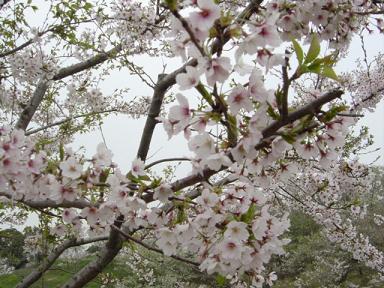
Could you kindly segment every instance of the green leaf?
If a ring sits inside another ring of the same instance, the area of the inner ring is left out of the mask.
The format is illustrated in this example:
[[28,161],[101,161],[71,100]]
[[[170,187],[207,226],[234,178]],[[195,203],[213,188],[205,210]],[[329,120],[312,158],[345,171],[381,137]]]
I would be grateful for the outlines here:
[[147,175],[142,175],[137,178],[141,181],[151,181],[151,178]]
[[64,159],[65,154],[64,147],[64,146],[61,142],[59,148],[59,153],[60,161],[63,161]]
[[316,34],[313,34],[312,39],[309,50],[308,50],[304,64],[305,63],[309,63],[316,59],[320,52],[320,43]]
[[275,111],[270,104],[269,106],[268,104],[268,108],[267,111],[268,115],[274,119],[274,120],[278,120],[280,116],[279,114],[275,112]]
[[212,106],[214,105],[214,102],[210,93],[205,89],[204,85],[200,82],[199,83],[197,86],[195,86],[196,89],[207,102]]
[[303,63],[304,55],[304,53],[299,43],[294,39],[292,39],[293,47],[298,61],[300,65]]
[[348,107],[345,105],[336,105],[338,106],[334,106],[328,111],[324,114],[321,120],[322,122],[326,123],[330,121],[335,117],[337,116],[337,114],[342,112],[346,110],[347,110]]
[[282,91],[280,87],[280,85],[275,92],[275,97],[278,105],[280,106],[282,101],[283,95]]
[[328,78],[332,79],[336,81],[339,81],[339,79],[337,75],[333,69],[333,68],[328,66],[324,66],[321,72],[321,75]]
[[321,65],[318,63],[314,63],[312,64],[307,67],[307,71],[309,72],[316,73],[320,73],[321,71]]
[[227,278],[226,280],[225,276],[218,274],[216,277],[216,282],[220,288],[221,287],[222,287],[226,285],[227,281]]
[[131,181],[135,183],[138,183],[139,182],[137,177],[134,176],[131,172],[131,171],[127,173],[126,177]]
[[183,206],[178,206],[177,209],[176,224],[182,223],[187,219],[187,215]]
[[102,171],[99,177],[99,181],[102,183],[105,183],[110,173],[110,168],[107,168],[103,170]]
[[85,2],[84,8],[85,10],[89,10],[93,8],[93,7],[92,3],[88,2],[86,4]]
[[166,5],[171,11],[175,11],[177,8],[177,0],[164,0],[164,1]]
[[283,134],[281,135],[284,140],[290,144],[292,144],[296,142],[296,138],[294,134],[292,133],[286,133],[288,134]]
[[247,223],[251,223],[255,216],[256,211],[257,213],[257,208],[255,204],[251,204],[251,205],[246,213],[241,216],[240,220],[243,222]]
[[331,66],[335,64],[336,62],[336,58],[334,54],[333,53],[329,55],[328,55],[323,58],[320,58],[321,62],[328,66]]

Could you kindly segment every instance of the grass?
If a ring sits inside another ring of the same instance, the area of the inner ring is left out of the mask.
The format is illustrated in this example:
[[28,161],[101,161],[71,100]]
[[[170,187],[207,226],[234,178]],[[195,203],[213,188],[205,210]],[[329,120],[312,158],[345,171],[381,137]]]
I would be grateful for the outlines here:
[[[31,286],[33,288],[54,288],[59,287],[68,280],[75,272],[79,270],[92,260],[92,257],[88,257],[81,260],[77,263],[72,263],[70,264],[60,261],[54,266],[44,274],[42,278]],[[0,288],[13,288],[27,275],[33,271],[33,267],[19,269],[8,275],[0,275]],[[91,288],[98,288],[102,285],[97,279],[84,287]]]
[[[210,287],[215,287],[215,280],[211,277],[202,277],[202,274],[192,270],[188,265],[148,251],[142,251],[142,255],[150,261],[148,265],[153,271],[153,277],[156,281],[154,287],[179,287],[176,282],[184,284],[182,287],[198,288],[202,284],[206,284]],[[124,287],[148,287],[147,283],[140,279],[141,275],[136,273],[130,269],[126,262],[130,260],[125,256],[120,256],[109,265],[104,270],[98,277],[84,287],[89,288],[101,288],[106,279],[118,279],[124,281]],[[95,258],[95,256],[88,256],[76,262],[69,263],[59,259],[51,269],[46,272],[42,278],[31,286],[33,288],[52,288],[61,287],[70,277]],[[13,288],[26,276],[34,269],[34,266],[17,270],[10,274],[0,276],[0,288]],[[110,288],[115,286],[112,284],[106,284],[104,287]]]

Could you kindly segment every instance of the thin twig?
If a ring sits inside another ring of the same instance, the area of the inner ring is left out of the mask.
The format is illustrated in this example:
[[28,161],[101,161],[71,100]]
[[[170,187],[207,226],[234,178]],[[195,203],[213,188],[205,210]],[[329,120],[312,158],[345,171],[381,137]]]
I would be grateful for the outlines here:
[[178,158],[166,158],[155,161],[147,165],[146,165],[144,169],[146,170],[158,164],[166,162],[177,161],[191,161],[191,159],[184,157],[180,157]]
[[84,114],[72,116],[62,120],[49,124],[45,126],[30,130],[25,133],[26,136],[31,135],[46,129],[66,123],[78,118],[84,118],[86,117],[95,115],[100,114],[115,112],[119,112],[118,111],[117,109],[111,109],[109,110],[92,112]]
[[[138,239],[135,238],[126,233],[114,225],[111,225],[111,227],[117,231],[122,235],[128,240],[132,241],[142,246],[147,249],[164,255],[164,252],[161,250],[157,248],[151,246]],[[196,266],[199,266],[200,264],[196,262],[186,259],[176,255],[171,255],[170,257],[183,262]]]

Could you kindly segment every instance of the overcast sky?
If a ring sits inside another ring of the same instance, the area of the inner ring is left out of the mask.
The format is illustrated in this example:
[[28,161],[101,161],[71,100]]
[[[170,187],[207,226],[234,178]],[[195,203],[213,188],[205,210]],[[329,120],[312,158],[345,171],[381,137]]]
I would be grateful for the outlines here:
[[[132,159],[135,157],[139,143],[142,130],[146,119],[133,120],[125,116],[110,116],[103,124],[102,129],[108,146],[114,153],[114,160],[122,167],[123,171],[127,171],[130,167]],[[169,142],[161,124],[155,128],[154,139],[151,145],[150,149],[148,162],[166,157],[171,157],[191,155],[187,148],[186,142],[182,136],[175,137]],[[361,125],[369,126],[371,132],[375,137],[375,145],[369,150],[384,147],[384,102],[382,101],[374,113],[365,113],[365,117],[360,120],[356,128],[358,130]],[[130,76],[128,77],[126,72],[115,72],[105,84],[106,91],[128,85],[132,90],[128,93],[130,96],[139,95],[151,95],[152,91],[147,87],[136,77]],[[163,64],[167,63],[167,73],[179,67],[181,63],[179,59],[153,58],[143,56],[134,58],[155,80],[163,68]],[[357,37],[352,43],[349,56],[338,64],[337,71],[349,71],[356,67],[356,59],[363,56],[361,46],[360,39]],[[97,145],[102,139],[100,131],[95,131],[85,135],[77,136],[72,148],[86,147],[88,156],[93,154]],[[370,59],[381,51],[384,51],[384,42],[383,37],[376,35],[366,37],[366,48],[368,56]],[[382,149],[373,153],[369,153],[361,156],[361,160],[366,163],[371,163],[379,156],[384,154]],[[374,163],[384,165],[384,156]],[[189,172],[191,168],[187,168],[184,172]]]

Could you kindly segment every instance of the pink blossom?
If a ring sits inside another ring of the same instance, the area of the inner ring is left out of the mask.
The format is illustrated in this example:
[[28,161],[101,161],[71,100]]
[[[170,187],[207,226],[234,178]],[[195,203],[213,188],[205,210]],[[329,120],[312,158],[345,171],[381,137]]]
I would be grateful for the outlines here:
[[106,146],[104,143],[100,143],[97,147],[97,153],[93,158],[94,161],[96,166],[110,166],[112,163],[112,158],[113,154],[111,152]]
[[180,90],[186,90],[198,85],[199,81],[200,74],[197,68],[191,66],[187,66],[186,69],[186,73],[181,73],[176,76],[176,83],[180,86]]
[[220,58],[215,58],[207,62],[206,69],[205,73],[207,81],[210,86],[212,86],[217,82],[223,83],[229,76],[231,68],[230,59],[227,57],[218,57]]
[[193,11],[195,12],[190,13],[189,18],[192,25],[192,26],[196,26],[200,27],[205,30],[209,30],[213,25],[216,19],[220,18],[220,10],[219,6],[215,4],[216,3],[212,0],[197,0],[197,4],[199,8],[198,11]]
[[247,230],[247,224],[243,222],[231,221],[227,226],[224,235],[224,237],[232,239],[240,242],[248,240],[249,234]]
[[160,201],[164,203],[168,202],[168,198],[173,195],[172,187],[168,184],[164,183],[160,185],[160,186],[156,188],[154,193],[153,198]]
[[133,176],[137,177],[145,175],[145,170],[144,172],[145,165],[144,163],[141,159],[137,158],[132,162],[132,165],[131,172]]
[[66,161],[62,162],[61,162],[59,166],[62,171],[62,175],[71,179],[76,179],[80,177],[82,173],[82,165],[73,157],[69,157]]
[[249,112],[253,109],[252,103],[249,97],[248,98],[248,93],[246,89],[241,85],[237,85],[231,92],[229,96],[227,101],[230,109],[233,114],[237,114],[241,109],[244,109]]
[[64,209],[62,213],[62,218],[64,223],[69,224],[67,223],[72,223],[73,220],[78,216],[76,210],[72,208],[68,209]]
[[190,139],[188,143],[188,146],[191,151],[195,152],[198,157],[203,158],[207,157],[215,151],[215,147],[214,143],[212,139],[208,133],[204,133],[195,136]]

